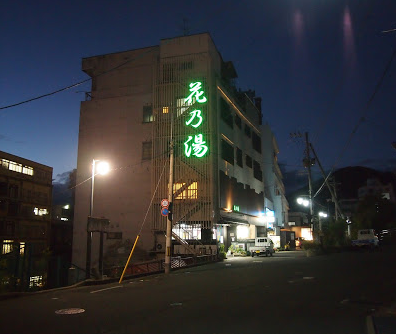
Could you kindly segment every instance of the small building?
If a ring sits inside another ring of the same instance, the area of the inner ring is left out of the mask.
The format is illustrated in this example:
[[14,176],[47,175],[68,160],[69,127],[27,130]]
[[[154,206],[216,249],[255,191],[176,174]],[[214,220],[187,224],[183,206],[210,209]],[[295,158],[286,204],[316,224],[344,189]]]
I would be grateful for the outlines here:
[[48,166],[4,152],[0,151],[0,234],[1,258],[7,262],[6,268],[1,267],[2,283],[6,285],[5,289],[18,290],[26,290],[30,288],[40,287],[45,284],[47,272],[47,263],[45,259],[48,254],[50,235],[52,192],[52,178],[53,168]]
[[387,199],[394,203],[396,202],[396,199],[394,189],[392,183],[385,184],[385,185],[379,180],[375,178],[369,178],[371,179],[367,179],[366,184],[358,189],[358,196],[359,200],[360,200],[367,196],[380,196],[385,199]]

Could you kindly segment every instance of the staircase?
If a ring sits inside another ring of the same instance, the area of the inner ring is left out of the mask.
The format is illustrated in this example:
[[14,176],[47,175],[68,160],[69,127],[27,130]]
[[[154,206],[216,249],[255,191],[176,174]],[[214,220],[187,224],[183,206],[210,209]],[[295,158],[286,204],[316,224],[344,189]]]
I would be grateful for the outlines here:
[[188,244],[188,242],[178,236],[176,233],[172,232],[172,237],[176,240],[189,252],[194,255],[197,255],[197,251],[192,247]]

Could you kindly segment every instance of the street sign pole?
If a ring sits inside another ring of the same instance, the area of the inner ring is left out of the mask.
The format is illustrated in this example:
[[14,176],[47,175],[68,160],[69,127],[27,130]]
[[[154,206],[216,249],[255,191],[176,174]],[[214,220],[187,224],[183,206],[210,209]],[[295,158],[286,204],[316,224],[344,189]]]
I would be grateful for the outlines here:
[[[170,148],[170,161],[169,176],[168,193],[168,197],[169,205],[173,202],[173,173],[174,157],[173,136],[172,132],[173,124],[173,109],[171,112],[171,125]],[[164,264],[165,268],[165,274],[169,274],[171,269],[171,247],[172,239],[171,241],[172,229],[172,222],[170,219],[169,215],[167,216],[166,235],[166,239],[165,260]]]

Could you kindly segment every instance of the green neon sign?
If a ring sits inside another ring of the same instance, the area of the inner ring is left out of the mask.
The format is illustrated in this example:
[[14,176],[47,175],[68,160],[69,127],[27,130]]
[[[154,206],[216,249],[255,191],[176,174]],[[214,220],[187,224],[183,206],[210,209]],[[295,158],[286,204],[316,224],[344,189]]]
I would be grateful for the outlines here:
[[[208,147],[201,133],[196,135],[189,135],[187,140],[184,142],[185,154],[188,157],[194,156],[200,158],[204,156],[208,151]],[[204,92],[202,88],[202,83],[197,81],[189,84],[189,88],[190,94],[185,100],[185,105],[191,105],[195,102],[202,103],[200,104],[207,102],[207,98],[204,96]],[[200,127],[203,122],[203,118],[201,114],[201,110],[195,109],[189,113],[190,118],[185,122],[186,126],[190,126],[196,129]]]
[[239,213],[240,209],[239,206],[235,205],[233,207],[233,211],[238,211]]
[[[194,111],[190,112],[191,117],[190,118],[185,124],[188,126],[191,124],[191,126],[195,128],[199,127],[202,123],[203,119],[201,115],[201,110],[192,110]],[[196,119],[196,122],[194,123],[191,122],[195,121],[193,120]]]
[[185,153],[188,158],[189,156],[193,155],[200,158],[204,156],[208,150],[208,148],[205,144],[207,143],[203,140],[203,134],[199,134],[194,136],[188,136],[188,140],[184,143],[185,149]]
[[191,92],[190,95],[184,100],[186,101],[188,105],[190,105],[194,102],[193,99],[194,97],[197,103],[205,103],[207,100],[205,96],[201,96],[204,94],[203,90],[201,90],[202,86],[202,83],[200,82],[194,82],[189,84],[189,91]]

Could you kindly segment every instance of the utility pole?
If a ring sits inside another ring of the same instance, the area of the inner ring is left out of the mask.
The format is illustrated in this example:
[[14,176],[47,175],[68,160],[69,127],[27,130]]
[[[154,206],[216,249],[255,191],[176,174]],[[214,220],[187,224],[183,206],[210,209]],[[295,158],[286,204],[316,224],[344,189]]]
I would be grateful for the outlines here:
[[[332,182],[331,185],[334,193],[334,197],[333,202],[338,201],[337,192],[337,187],[338,183],[336,183],[335,177],[333,174],[333,177],[331,179]],[[339,214],[340,214],[339,210],[337,210],[337,207],[335,203],[335,216],[336,222],[339,218]]]
[[[173,201],[173,178],[174,170],[173,172],[174,162],[174,154],[173,131],[173,110],[171,110],[171,118],[170,141],[170,165],[169,172],[168,195],[169,207],[172,211]],[[172,212],[170,211],[167,217],[166,233],[165,266],[165,274],[169,274],[171,269],[171,258],[172,236]]]
[[344,216],[341,210],[336,196],[333,190],[328,181],[328,179],[325,174],[323,168],[315,151],[312,145],[310,144],[312,151],[318,163],[318,165],[320,169],[325,180],[326,186],[327,186],[332,197],[332,199],[335,204],[336,212],[340,212],[339,213],[342,219],[344,219]]
[[315,233],[313,218],[313,212],[312,191],[312,183],[311,170],[311,166],[313,163],[313,159],[311,159],[310,154],[310,145],[308,137],[308,132],[305,132],[306,153],[306,157],[303,160],[303,164],[308,170],[308,174],[309,194],[310,214],[309,220],[312,227],[312,233],[314,238],[314,231]]

